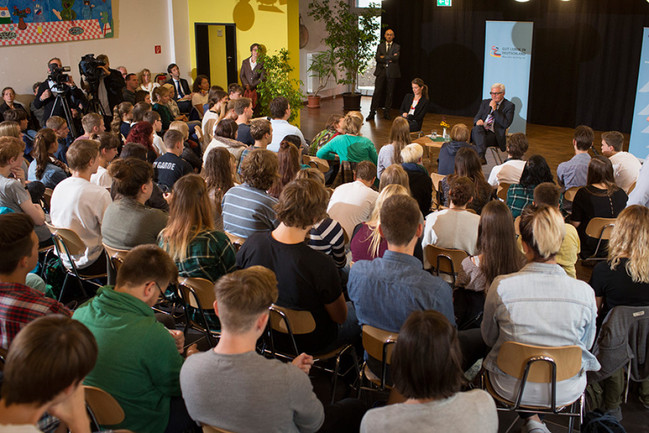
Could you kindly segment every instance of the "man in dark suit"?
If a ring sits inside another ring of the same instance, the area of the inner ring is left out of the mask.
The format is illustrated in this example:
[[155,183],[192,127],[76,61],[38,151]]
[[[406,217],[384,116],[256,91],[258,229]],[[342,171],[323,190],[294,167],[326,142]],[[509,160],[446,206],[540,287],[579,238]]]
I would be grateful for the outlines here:
[[181,112],[188,113],[191,111],[191,91],[187,80],[180,78],[180,74],[179,67],[174,62],[168,66],[167,70],[171,77],[166,83],[174,85],[175,91],[174,101],[175,99]]
[[400,46],[393,42],[395,36],[393,30],[387,29],[384,35],[386,41],[379,44],[375,58],[377,63],[374,75],[376,76],[375,83],[375,88],[372,100],[370,112],[366,119],[368,121],[373,120],[381,100],[385,93],[384,116],[385,119],[390,119],[389,112],[392,105],[392,101],[396,80],[401,77],[399,65],[400,51]]
[[110,69],[110,64],[108,56],[104,54],[100,54],[96,58],[96,60],[105,64],[102,66],[98,66],[102,71],[101,77],[98,86],[98,98],[105,112],[104,119],[106,125],[109,125],[112,120],[114,107],[123,101],[122,91],[126,85],[120,71],[114,69]]
[[485,151],[488,146],[497,146],[504,152],[506,149],[506,131],[512,123],[515,110],[515,105],[505,98],[505,86],[500,83],[495,83],[491,88],[490,94],[492,99],[486,99],[481,102],[480,108],[474,119],[474,126],[472,132],[472,137],[473,141],[476,145],[478,153],[482,160],[483,164],[486,163],[484,159]]

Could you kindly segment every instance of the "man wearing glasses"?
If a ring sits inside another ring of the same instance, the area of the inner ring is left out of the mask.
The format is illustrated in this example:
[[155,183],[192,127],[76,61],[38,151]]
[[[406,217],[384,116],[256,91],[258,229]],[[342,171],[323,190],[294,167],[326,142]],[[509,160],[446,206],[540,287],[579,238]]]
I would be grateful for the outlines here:
[[515,105],[505,98],[505,85],[500,83],[496,83],[492,85],[490,93],[492,99],[486,99],[481,102],[480,108],[474,119],[474,126],[472,132],[472,138],[484,165],[486,162],[484,157],[487,146],[498,146],[503,152],[506,151],[506,132],[513,120],[515,109]]

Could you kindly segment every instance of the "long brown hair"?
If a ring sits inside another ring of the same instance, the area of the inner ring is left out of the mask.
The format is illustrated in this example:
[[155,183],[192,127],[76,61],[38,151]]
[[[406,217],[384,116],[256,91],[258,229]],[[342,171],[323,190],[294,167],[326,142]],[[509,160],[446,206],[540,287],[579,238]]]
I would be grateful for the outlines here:
[[607,194],[610,195],[618,189],[615,183],[613,167],[609,159],[601,155],[597,155],[592,158],[588,166],[587,181],[587,185],[591,185],[599,183],[606,184]]
[[420,87],[422,88],[422,95],[425,99],[429,99],[428,91],[428,87],[423,80],[424,79],[418,78],[414,78],[411,82],[411,84],[415,84]]
[[203,173],[205,178],[208,193],[213,193],[213,199],[217,212],[221,214],[221,202],[224,195],[228,190],[234,186],[231,160],[235,157],[223,147],[214,147],[208,154],[206,159]]
[[403,162],[401,158],[401,150],[410,143],[410,130],[408,122],[404,117],[398,117],[393,120],[390,132],[390,142],[393,146],[393,164],[400,164]]
[[466,176],[474,182],[475,188],[474,197],[478,196],[479,191],[482,191],[486,187],[491,189],[484,176],[481,163],[477,153],[475,150],[469,147],[463,147],[458,150],[455,159],[455,168],[454,173],[448,176],[447,181],[450,182],[457,177]]
[[200,232],[214,230],[214,223],[205,180],[196,174],[189,174],[182,177],[174,184],[170,207],[168,224],[162,231],[160,235],[163,247],[175,261],[183,261],[187,256],[187,248]]
[[114,107],[113,112],[113,119],[110,125],[112,133],[120,134],[120,127],[123,120],[123,116],[128,113],[132,111],[134,107],[132,103],[127,101],[124,101]]
[[496,276],[517,272],[525,264],[525,259],[516,242],[516,238],[512,215],[506,204],[498,200],[492,200],[483,207],[478,228],[477,251],[481,256],[479,266],[486,279],[487,289]]
[[46,168],[50,161],[50,155],[48,151],[50,146],[58,140],[56,134],[52,129],[46,128],[42,128],[37,134],[34,141],[34,158],[37,164],[36,169],[36,178],[41,179]]
[[295,145],[284,138],[280,144],[280,148],[277,155],[278,157],[278,171],[280,176],[269,190],[269,194],[279,199],[283,187],[293,180],[300,169],[299,151]]

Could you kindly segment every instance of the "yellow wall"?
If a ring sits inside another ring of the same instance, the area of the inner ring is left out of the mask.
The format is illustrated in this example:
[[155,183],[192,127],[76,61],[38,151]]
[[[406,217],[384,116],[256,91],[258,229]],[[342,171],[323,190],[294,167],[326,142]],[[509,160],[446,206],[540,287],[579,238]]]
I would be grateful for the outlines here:
[[209,55],[210,69],[210,83],[213,85],[218,85],[224,88],[228,87],[227,73],[226,50],[226,46],[225,25],[214,25],[208,27],[208,32],[210,51]]
[[250,44],[259,43],[265,46],[269,54],[273,54],[284,48],[288,49],[291,57],[290,62],[294,69],[291,77],[299,80],[300,72],[299,45],[299,0],[265,0],[261,1],[239,0],[188,0],[189,35],[192,76],[196,76],[195,29],[194,23],[235,23],[237,27],[236,34],[237,56],[237,70],[239,71],[243,60],[250,56]]

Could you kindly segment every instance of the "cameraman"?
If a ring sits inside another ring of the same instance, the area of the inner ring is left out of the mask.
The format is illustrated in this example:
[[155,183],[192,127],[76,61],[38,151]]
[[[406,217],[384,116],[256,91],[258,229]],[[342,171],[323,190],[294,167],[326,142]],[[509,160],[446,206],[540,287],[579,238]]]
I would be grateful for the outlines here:
[[[42,125],[52,116],[58,116],[65,118],[64,108],[59,100],[55,105],[56,98],[52,90],[57,87],[57,83],[51,79],[55,71],[54,75],[63,74],[60,70],[63,64],[59,58],[52,58],[48,63],[48,79],[41,83],[37,91],[33,104],[36,109],[43,108],[43,114],[40,120]],[[80,118],[80,115],[87,101],[82,90],[76,86],[71,75],[67,75],[67,79],[62,83],[69,88],[65,91],[63,96],[67,101],[76,124]]]
[[105,112],[105,120],[106,124],[110,124],[110,119],[112,119],[113,107],[123,101],[122,89],[125,87],[125,82],[120,71],[112,69],[110,69],[109,59],[106,54],[101,54],[96,57],[97,61],[105,64],[96,66],[103,71],[99,82],[98,89],[98,98]]

